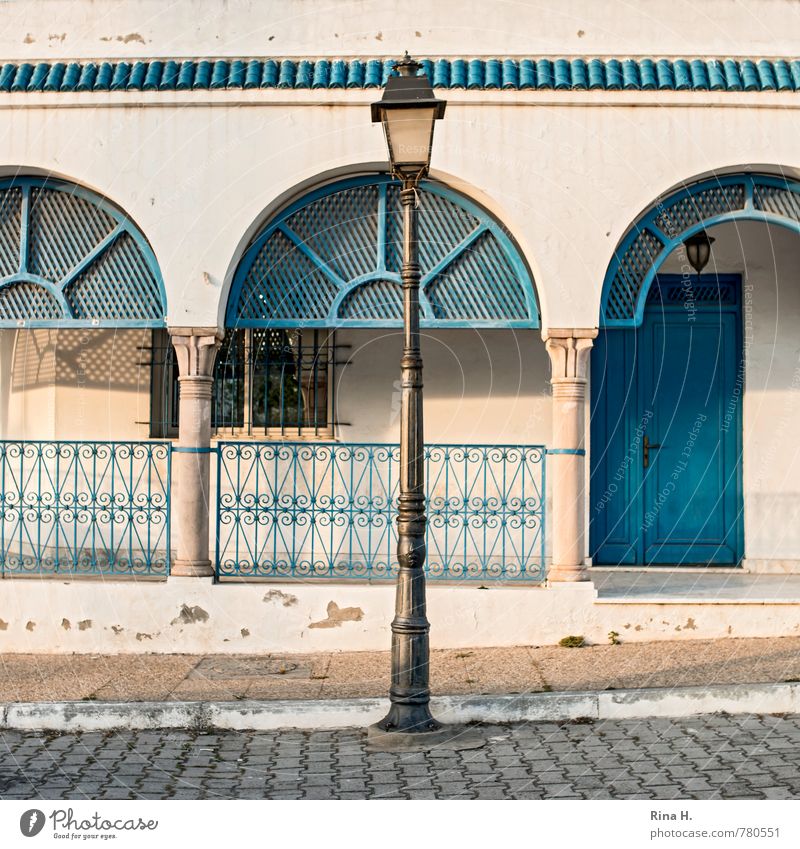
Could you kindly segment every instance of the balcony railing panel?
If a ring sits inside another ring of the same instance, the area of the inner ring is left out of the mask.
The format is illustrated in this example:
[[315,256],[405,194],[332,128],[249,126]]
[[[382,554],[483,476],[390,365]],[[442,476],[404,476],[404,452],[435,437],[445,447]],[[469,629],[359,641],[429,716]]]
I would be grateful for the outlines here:
[[37,574],[100,575],[166,575],[169,570],[170,548],[170,443],[156,442],[0,441],[0,572],[4,575]]
[[[272,443],[222,442],[218,447],[217,576],[286,579],[391,579],[396,573],[396,503],[399,475],[399,447],[394,445],[291,442]],[[545,447],[518,445],[431,445],[425,448],[427,508],[427,574],[430,579],[457,581],[541,582],[544,577]]]

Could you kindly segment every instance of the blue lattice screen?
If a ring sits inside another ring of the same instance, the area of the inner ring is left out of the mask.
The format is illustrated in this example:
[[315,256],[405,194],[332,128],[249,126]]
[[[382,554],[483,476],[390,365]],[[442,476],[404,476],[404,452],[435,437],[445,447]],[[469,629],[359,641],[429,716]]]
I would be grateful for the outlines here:
[[[400,276],[402,257],[402,220],[398,185],[384,176],[377,175],[338,182],[303,197],[271,221],[250,246],[237,271],[228,305],[227,326],[396,326],[402,323],[402,294]],[[539,327],[539,318],[533,282],[523,259],[512,240],[487,212],[456,192],[434,182],[424,182],[419,191],[418,241],[420,258],[422,326]]]
[[0,182],[0,326],[165,326],[166,302],[161,276],[153,253],[142,234],[124,215],[101,198],[75,185],[38,178],[17,178]]

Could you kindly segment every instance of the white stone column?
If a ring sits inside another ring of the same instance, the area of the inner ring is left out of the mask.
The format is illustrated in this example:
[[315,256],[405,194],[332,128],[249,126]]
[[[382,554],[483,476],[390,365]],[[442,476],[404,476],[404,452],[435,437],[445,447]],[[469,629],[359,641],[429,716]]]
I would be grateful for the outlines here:
[[209,501],[211,406],[214,360],[223,335],[215,328],[170,328],[171,340],[175,348],[179,371],[179,442],[173,457],[173,524],[177,531],[177,557],[171,567],[171,575],[182,577],[208,577],[214,574],[209,552]]
[[553,428],[547,474],[552,483],[552,510],[548,524],[552,534],[552,561],[548,574],[548,582],[571,582],[588,580],[584,553],[586,524],[585,505],[585,402],[589,356],[597,329],[550,329],[542,333],[552,365]]

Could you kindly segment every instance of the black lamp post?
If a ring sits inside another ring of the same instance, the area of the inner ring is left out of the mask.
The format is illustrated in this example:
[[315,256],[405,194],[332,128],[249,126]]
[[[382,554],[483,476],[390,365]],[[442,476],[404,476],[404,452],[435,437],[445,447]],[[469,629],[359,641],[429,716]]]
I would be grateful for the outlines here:
[[392,634],[391,707],[387,715],[376,727],[376,734],[400,740],[434,738],[442,727],[430,714],[429,663],[429,624],[426,615],[424,562],[426,557],[425,537],[426,517],[425,512],[422,360],[419,337],[419,296],[420,274],[417,238],[417,185],[428,172],[435,121],[443,118],[446,103],[435,98],[426,76],[417,76],[421,66],[406,54],[394,67],[400,75],[389,78],[381,100],[371,106],[373,122],[381,122],[385,132],[392,172],[402,183],[400,197],[403,213],[403,261],[401,273],[404,309],[404,336],[401,375],[400,491],[398,503],[398,563],[395,616],[391,626]]
[[684,245],[689,263],[699,276],[708,263],[710,258],[712,244],[716,240],[712,237],[709,237],[705,230],[702,230],[684,241]]

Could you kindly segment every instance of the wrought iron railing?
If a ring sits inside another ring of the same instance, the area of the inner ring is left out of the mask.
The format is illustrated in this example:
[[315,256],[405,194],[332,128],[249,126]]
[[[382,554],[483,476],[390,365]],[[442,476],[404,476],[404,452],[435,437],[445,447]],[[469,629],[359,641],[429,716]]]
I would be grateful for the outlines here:
[[39,573],[106,575],[166,575],[170,567],[170,443],[158,442],[0,441],[0,573],[7,575]]
[[[388,579],[396,573],[396,503],[400,449],[392,444],[276,443],[224,442],[218,444],[217,576],[222,577]],[[544,579],[545,449],[541,446],[507,445],[429,445],[425,450],[428,522],[426,570],[429,578],[447,580],[537,582]]]

